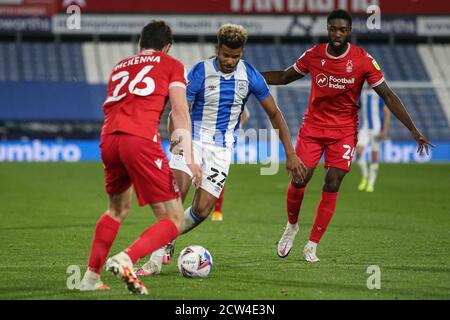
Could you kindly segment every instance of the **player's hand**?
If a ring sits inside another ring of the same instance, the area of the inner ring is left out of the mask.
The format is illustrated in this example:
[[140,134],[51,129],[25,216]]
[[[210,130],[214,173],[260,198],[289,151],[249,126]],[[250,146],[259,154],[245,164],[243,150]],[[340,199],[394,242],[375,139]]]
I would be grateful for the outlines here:
[[287,154],[286,157],[286,168],[289,174],[292,178],[298,178],[303,182],[306,176],[306,167],[304,164],[298,157],[295,153],[291,154]]
[[412,134],[418,145],[417,153],[421,155],[422,155],[423,149],[425,149],[425,152],[428,157],[429,155],[429,146],[434,147],[436,147],[426,139],[420,132],[416,130],[417,131],[413,131]]
[[384,131],[381,131],[379,136],[380,140],[385,140],[387,137],[388,136],[387,131],[383,130]]
[[201,186],[202,178],[202,171],[201,167],[197,164],[193,163],[188,163],[187,165],[189,168],[192,174],[192,182],[193,182],[196,189],[197,189]]
[[177,139],[170,140],[170,152],[175,155],[183,155],[183,151],[184,151],[181,145],[182,140],[182,136],[181,136]]

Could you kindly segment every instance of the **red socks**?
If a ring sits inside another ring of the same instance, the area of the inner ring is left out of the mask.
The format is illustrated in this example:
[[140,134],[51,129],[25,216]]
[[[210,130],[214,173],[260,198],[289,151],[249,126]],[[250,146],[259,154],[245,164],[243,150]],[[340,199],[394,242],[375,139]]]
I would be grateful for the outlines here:
[[98,274],[100,274],[107,257],[112,244],[119,230],[121,224],[110,216],[104,213],[97,222],[92,243],[88,266],[90,270]]
[[216,202],[215,207],[215,211],[222,212],[222,205],[224,197],[224,194],[225,188],[223,188],[217,201]]
[[310,236],[310,241],[317,243],[319,243],[322,237],[325,232],[330,221],[334,213],[336,207],[336,203],[338,195],[338,192],[334,193],[324,192],[323,190],[321,200],[318,207],[313,227],[312,228]]
[[141,258],[146,256],[165,245],[176,238],[178,235],[178,230],[175,224],[169,219],[161,219],[142,233],[140,237],[127,249],[124,252],[131,258],[133,265]]
[[294,224],[297,223],[301,205],[304,196],[305,188],[298,189],[293,186],[290,182],[288,186],[287,197],[287,207],[288,219],[290,224]]

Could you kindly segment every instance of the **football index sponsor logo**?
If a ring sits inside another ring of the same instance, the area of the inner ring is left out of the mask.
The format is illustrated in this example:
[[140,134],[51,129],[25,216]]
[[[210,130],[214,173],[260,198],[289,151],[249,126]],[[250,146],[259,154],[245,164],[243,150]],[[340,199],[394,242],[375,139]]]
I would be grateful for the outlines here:
[[324,87],[328,85],[328,78],[325,74],[321,73],[316,76],[316,82],[319,87]]
[[328,86],[329,88],[340,89],[338,90],[343,90],[347,89],[347,85],[353,85],[355,82],[355,78],[351,78],[349,79],[345,77],[337,78],[333,76],[328,76],[323,73],[321,73],[316,76],[316,82],[318,86],[322,88],[323,87]]

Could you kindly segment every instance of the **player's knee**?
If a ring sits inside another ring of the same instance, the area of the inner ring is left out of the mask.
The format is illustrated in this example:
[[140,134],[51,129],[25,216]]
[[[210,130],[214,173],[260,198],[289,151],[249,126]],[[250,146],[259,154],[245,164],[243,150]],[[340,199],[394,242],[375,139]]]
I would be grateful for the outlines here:
[[324,188],[326,192],[338,192],[341,184],[342,179],[338,177],[334,177],[336,178],[328,179],[326,180]]
[[108,214],[116,220],[120,221],[118,222],[123,222],[126,218],[128,216],[129,208],[118,208],[110,207],[108,211]]
[[338,192],[339,191],[340,183],[333,181],[334,182],[326,183],[324,187],[324,191],[332,193]]
[[201,202],[199,203],[195,203],[193,207],[193,211],[202,219],[206,219],[212,210],[214,206],[214,204],[213,203],[205,202]]
[[306,181],[292,180],[291,183],[292,186],[297,189],[301,189],[306,187],[307,183]]

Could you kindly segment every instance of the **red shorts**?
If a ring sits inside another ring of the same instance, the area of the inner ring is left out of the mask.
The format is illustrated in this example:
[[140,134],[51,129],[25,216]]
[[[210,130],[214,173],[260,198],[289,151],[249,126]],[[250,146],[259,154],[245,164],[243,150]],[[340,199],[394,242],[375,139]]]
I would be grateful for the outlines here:
[[306,166],[310,168],[315,168],[324,153],[325,165],[324,163],[325,168],[331,167],[343,170],[349,172],[355,147],[357,143],[357,130],[352,128],[346,129],[322,128],[314,127],[309,125],[305,125],[300,128],[295,149],[296,153]]
[[111,134],[102,135],[100,147],[101,151],[101,155],[104,165],[106,193],[111,194],[121,193],[127,190],[133,183],[138,200],[140,206],[171,200],[179,197],[178,187],[172,172],[169,167],[165,154],[160,143],[137,136],[121,133]]

